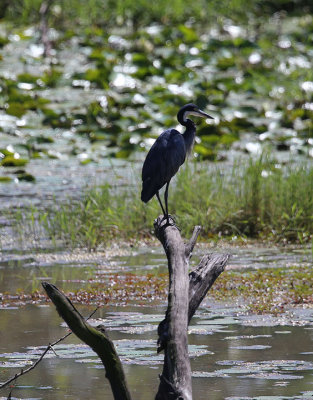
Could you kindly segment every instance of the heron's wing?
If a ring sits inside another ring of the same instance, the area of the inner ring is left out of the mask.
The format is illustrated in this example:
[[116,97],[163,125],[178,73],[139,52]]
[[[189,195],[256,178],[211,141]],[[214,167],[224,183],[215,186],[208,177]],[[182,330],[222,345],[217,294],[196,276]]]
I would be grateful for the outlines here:
[[163,132],[158,138],[150,150],[143,165],[142,174],[143,185],[142,198],[147,199],[142,201],[147,201],[161,188],[176,174],[179,168],[185,160],[186,154],[186,150],[183,137],[176,129],[170,129]]
[[177,172],[180,166],[184,163],[186,156],[186,149],[185,142],[183,136],[179,132],[174,129],[172,129],[165,151],[163,153],[163,164],[166,170],[166,182],[168,182]]

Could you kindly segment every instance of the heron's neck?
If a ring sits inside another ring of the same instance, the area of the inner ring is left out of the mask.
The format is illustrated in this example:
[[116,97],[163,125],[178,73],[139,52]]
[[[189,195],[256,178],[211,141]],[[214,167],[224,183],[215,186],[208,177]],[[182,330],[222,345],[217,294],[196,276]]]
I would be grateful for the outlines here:
[[189,119],[187,119],[183,124],[186,128],[185,133],[184,131],[183,136],[185,143],[187,153],[190,153],[194,143],[196,130],[196,126],[195,126],[194,122]]

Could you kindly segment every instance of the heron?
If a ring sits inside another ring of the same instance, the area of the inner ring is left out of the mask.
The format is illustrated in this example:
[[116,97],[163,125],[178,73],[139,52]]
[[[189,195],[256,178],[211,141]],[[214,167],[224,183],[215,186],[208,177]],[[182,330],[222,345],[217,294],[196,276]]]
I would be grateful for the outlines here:
[[[196,125],[188,116],[194,116],[212,119],[214,118],[200,109],[195,104],[189,103],[180,108],[177,115],[178,122],[186,128],[183,134],[172,128],[164,131],[156,140],[149,151],[144,162],[142,170],[142,185],[141,200],[146,203],[156,195],[162,210],[164,216],[167,220],[167,224],[169,224],[168,202],[168,191],[170,182],[173,177],[178,171],[181,165],[185,162],[186,156],[190,153],[194,143],[196,131]],[[160,198],[159,191],[166,184],[164,195],[165,208]]]

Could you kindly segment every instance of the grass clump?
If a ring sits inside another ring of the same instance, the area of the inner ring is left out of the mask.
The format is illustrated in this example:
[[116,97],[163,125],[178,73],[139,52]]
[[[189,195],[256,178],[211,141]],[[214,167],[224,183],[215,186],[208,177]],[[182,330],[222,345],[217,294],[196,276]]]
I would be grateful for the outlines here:
[[284,168],[264,156],[256,160],[251,160],[244,164],[236,163],[231,171],[215,168],[209,172],[202,168],[198,170],[186,169],[183,174],[179,175],[175,196],[174,210],[180,217],[179,221],[183,230],[189,231],[195,223],[200,224],[203,228],[204,234],[215,234],[220,232],[227,235],[241,235],[249,237],[274,236],[277,240],[298,241],[308,240],[313,228],[313,168],[307,165],[289,166]]
[[37,210],[31,209],[29,217],[23,218],[23,223],[26,227],[28,220],[34,228],[34,226],[43,228],[50,238],[55,241],[60,240],[73,247],[83,247],[90,250],[94,250],[101,245],[106,245],[114,239],[124,239],[128,240],[135,237],[143,236],[148,233],[147,227],[157,213],[157,204],[154,203],[145,208],[141,204],[138,194],[133,192],[124,192],[117,194],[113,194],[109,185],[105,185],[87,191],[80,200],[72,200],[70,199],[61,205],[57,204],[49,210],[41,214]]
[[[201,225],[203,238],[209,238],[215,235],[238,236],[257,238],[273,238],[278,242],[288,243],[293,241],[306,242],[310,240],[313,230],[313,167],[308,165],[299,165],[292,167],[282,167],[264,156],[259,159],[236,164],[231,168],[225,167],[196,164],[184,167],[170,188],[169,210],[175,217],[178,225],[186,236],[190,235],[195,225]],[[160,208],[155,198],[145,206],[139,199],[140,188],[114,193],[108,184],[86,192],[81,200],[69,200],[63,204],[54,206],[51,210],[40,214],[32,210],[31,217],[25,219],[43,227],[52,239],[60,239],[74,247],[87,247],[91,251],[116,239],[144,238],[151,235],[153,221],[160,213]]]
[[[167,24],[184,22],[191,18],[203,23],[208,21],[212,21],[217,14],[232,17],[237,16],[245,19],[247,10],[251,12],[257,10],[254,5],[249,6],[242,0],[214,0],[210,2],[204,2],[200,0],[191,3],[187,6],[183,0],[175,0],[171,2],[164,0],[159,0],[153,3],[147,0],[140,0],[136,2],[130,0],[118,1],[82,0],[71,0],[65,1],[57,0],[52,3],[49,12],[49,19],[57,26],[63,26],[72,27],[76,24],[83,26],[89,26],[93,24],[105,26],[131,24],[138,27],[146,24],[157,23]],[[22,0],[18,2],[9,2],[5,1],[3,5],[0,5],[0,17],[24,23],[38,23],[40,20],[40,8],[43,0]]]
[[[53,0],[49,12],[49,17],[56,26],[89,26],[93,24],[98,25],[120,25],[131,24],[138,27],[146,24],[157,23],[167,24],[184,22],[193,19],[202,24],[214,21],[218,17],[231,18],[236,21],[247,21],[251,15],[261,16],[273,14],[277,12],[300,14],[312,12],[312,4],[307,0],[269,0],[265,2],[261,0],[256,0],[252,2],[247,2],[243,0],[197,0],[187,4],[184,0],[174,0],[170,2],[163,0],[158,0],[152,3],[148,0],[139,0],[135,2],[131,0],[116,1],[106,0],[88,0],[84,1],[78,0]],[[13,21],[26,24],[40,21],[40,9],[43,0],[25,0],[13,1],[3,0],[0,4],[0,18],[6,18]]]

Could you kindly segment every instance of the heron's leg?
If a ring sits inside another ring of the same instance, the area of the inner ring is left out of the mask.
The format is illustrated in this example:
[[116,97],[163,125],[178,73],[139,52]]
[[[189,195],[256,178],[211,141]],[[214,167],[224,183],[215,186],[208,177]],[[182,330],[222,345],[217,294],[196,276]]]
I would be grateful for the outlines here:
[[169,220],[168,205],[168,190],[170,181],[168,181],[166,185],[165,193],[164,194],[165,204],[166,214],[165,214],[167,219],[167,223],[169,224]]
[[165,218],[166,214],[162,203],[159,195],[159,191],[157,191],[156,194],[158,200],[162,209],[162,211]]

